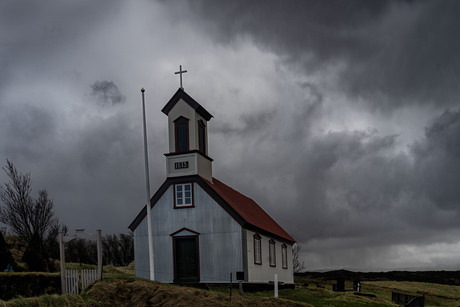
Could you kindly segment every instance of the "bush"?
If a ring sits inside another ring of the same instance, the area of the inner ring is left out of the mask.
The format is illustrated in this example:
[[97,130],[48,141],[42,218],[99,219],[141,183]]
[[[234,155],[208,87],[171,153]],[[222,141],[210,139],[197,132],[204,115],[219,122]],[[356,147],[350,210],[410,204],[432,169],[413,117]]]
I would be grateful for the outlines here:
[[38,235],[34,235],[30,241],[28,246],[21,260],[26,263],[30,272],[48,272],[48,262],[44,252],[41,246]]
[[56,273],[6,273],[0,272],[0,300],[8,300],[19,296],[28,297],[41,296],[39,295],[48,294],[59,293],[61,288],[60,275]]
[[8,265],[12,265],[14,269],[16,265],[16,264],[8,248],[7,244],[4,239],[3,235],[0,231],[0,272],[7,268]]

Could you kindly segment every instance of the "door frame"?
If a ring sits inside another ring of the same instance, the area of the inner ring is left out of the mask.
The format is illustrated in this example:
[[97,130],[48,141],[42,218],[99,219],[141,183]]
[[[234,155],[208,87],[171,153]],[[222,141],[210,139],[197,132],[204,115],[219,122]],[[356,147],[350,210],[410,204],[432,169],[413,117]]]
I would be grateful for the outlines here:
[[197,280],[191,281],[189,282],[200,282],[200,260],[199,237],[199,233],[195,231],[188,229],[184,227],[184,228],[181,229],[169,235],[172,237],[172,244],[173,278],[173,282],[175,283],[180,281],[177,281],[176,258],[176,240],[190,238],[195,239],[196,246],[197,266]]

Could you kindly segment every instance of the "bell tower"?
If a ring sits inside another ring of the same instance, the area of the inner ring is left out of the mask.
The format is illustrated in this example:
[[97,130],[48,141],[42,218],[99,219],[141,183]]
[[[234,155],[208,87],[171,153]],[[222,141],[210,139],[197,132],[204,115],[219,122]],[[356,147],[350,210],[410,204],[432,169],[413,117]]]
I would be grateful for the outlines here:
[[212,181],[212,160],[208,155],[208,138],[207,127],[212,115],[190,96],[189,96],[181,86],[161,111],[168,116],[169,152],[165,154],[166,158],[166,167],[167,177],[173,177],[193,175],[199,175],[209,181]]

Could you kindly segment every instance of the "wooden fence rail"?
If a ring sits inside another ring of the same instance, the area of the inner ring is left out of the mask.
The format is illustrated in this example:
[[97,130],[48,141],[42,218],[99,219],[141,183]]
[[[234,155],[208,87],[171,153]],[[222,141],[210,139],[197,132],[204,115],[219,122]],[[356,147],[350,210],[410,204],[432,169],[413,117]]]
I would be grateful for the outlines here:
[[84,289],[92,283],[97,280],[97,270],[93,269],[87,269],[81,271],[81,277],[82,289]]
[[85,289],[89,285],[94,282],[97,278],[97,270],[94,269],[90,270],[81,270],[81,273],[77,270],[66,270],[65,273],[66,289],[66,293],[73,294],[79,294],[81,290]]

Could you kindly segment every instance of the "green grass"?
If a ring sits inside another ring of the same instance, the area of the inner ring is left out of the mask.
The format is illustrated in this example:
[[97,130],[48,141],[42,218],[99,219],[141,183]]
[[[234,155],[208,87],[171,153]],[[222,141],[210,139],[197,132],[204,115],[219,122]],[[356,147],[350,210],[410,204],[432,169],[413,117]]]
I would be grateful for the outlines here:
[[[417,282],[375,281],[362,281],[362,293],[375,295],[377,297],[367,297],[356,295],[352,288],[352,281],[347,281],[345,285],[347,292],[332,292],[332,285],[335,281],[320,278],[296,277],[296,289],[279,289],[279,299],[273,299],[273,290],[250,293],[244,293],[242,298],[239,294],[238,287],[233,288],[231,302],[229,298],[229,290],[227,286],[213,287],[209,290],[202,290],[142,280],[134,278],[133,266],[122,268],[110,266],[104,266],[103,281],[97,282],[88,288],[80,295],[48,295],[32,298],[18,298],[5,302],[0,301],[0,307],[6,306],[107,306],[120,304],[125,305],[169,305],[188,306],[192,305],[209,306],[301,306],[330,307],[355,306],[359,307],[374,306],[398,306],[391,302],[391,295],[392,291],[418,295],[425,294],[425,306],[460,306],[460,286],[455,286]],[[68,269],[89,269],[97,267],[92,265],[67,264]]]
[[[338,292],[332,291],[332,287],[333,281],[321,280],[307,280],[304,278],[296,278],[296,289],[279,289],[279,298],[304,304],[308,304],[308,306],[322,306],[327,307],[355,306],[359,307],[372,306],[396,306],[391,303],[391,290],[389,296],[370,298],[355,295],[354,291]],[[268,291],[255,292],[253,293],[245,292],[243,297],[255,299],[274,297],[274,290],[270,290]],[[221,286],[223,287],[212,287],[211,291],[220,293],[229,297],[229,291],[228,287]],[[233,288],[233,296],[239,296],[238,287]],[[352,282],[347,283],[347,289],[352,289]],[[302,285],[308,282],[308,286],[304,286]]]
[[[279,290],[279,296],[280,298],[298,302],[307,303],[313,306],[324,307],[328,306],[329,307],[355,306],[359,307],[372,306],[380,307],[387,306],[394,306],[391,302],[391,291],[390,296],[371,298],[355,295],[353,291],[348,290],[345,292],[336,292],[332,291],[332,282],[327,281],[312,283],[305,287],[300,285],[304,285],[304,281],[294,289],[287,289]],[[255,292],[253,295],[264,297],[274,296],[272,291]]]
[[[425,295],[425,306],[460,306],[460,287],[458,286],[436,284],[432,283],[398,281],[362,281],[362,293],[375,295],[376,298],[361,297],[354,294],[351,281],[347,281],[345,285],[347,292],[332,292],[332,284],[336,281],[317,279],[311,279],[303,277],[296,277],[296,284],[297,286],[295,290],[281,290],[279,294],[281,298],[302,302],[307,302],[314,306],[397,306],[391,302],[392,291],[409,294],[418,295]],[[257,294],[263,296],[272,295],[272,292],[263,292]],[[309,284],[306,286],[302,285]]]
[[460,306],[460,287],[458,286],[436,284],[432,283],[416,282],[381,281],[369,281],[367,282],[363,282],[363,287],[369,288],[371,290],[378,293],[385,293],[390,296],[392,291],[416,295],[420,296],[425,294],[425,306]]
[[38,297],[28,298],[24,298],[20,297],[4,302],[0,300],[0,306],[11,307],[28,307],[32,306],[41,307],[45,307],[52,306],[50,307],[69,306],[83,306],[87,305],[85,299],[79,295],[58,295],[45,295]]

